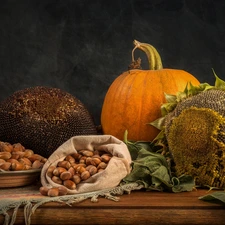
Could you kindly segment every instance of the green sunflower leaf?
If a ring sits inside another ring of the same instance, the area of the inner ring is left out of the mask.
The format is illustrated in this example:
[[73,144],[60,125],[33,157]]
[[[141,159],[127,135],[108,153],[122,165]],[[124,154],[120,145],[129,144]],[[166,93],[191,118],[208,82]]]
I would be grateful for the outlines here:
[[215,78],[216,76],[215,87],[222,90],[225,90],[225,81],[224,81],[218,77],[213,69],[212,68]]
[[220,203],[224,205],[225,203],[225,191],[218,191],[202,196],[199,197],[200,200],[207,201],[211,202]]

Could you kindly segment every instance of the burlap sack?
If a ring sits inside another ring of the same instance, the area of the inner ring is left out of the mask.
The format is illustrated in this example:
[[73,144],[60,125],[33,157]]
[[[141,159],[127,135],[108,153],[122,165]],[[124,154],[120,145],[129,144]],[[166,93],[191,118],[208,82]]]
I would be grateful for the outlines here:
[[71,138],[63,144],[54,152],[52,154],[44,165],[41,174],[41,182],[43,186],[52,187],[59,187],[60,185],[52,181],[50,177],[45,174],[49,166],[53,165],[57,165],[58,162],[63,160],[66,156],[84,149],[95,150],[103,150],[113,155],[107,166],[105,170],[98,173],[92,176],[88,179],[78,184],[75,190],[68,190],[68,194],[73,194],[89,192],[101,190],[109,188],[116,187],[125,176],[130,173],[131,169],[130,165],[131,163],[131,157],[128,149],[125,143],[121,141],[113,136],[109,135],[93,135],[89,136],[75,136]]

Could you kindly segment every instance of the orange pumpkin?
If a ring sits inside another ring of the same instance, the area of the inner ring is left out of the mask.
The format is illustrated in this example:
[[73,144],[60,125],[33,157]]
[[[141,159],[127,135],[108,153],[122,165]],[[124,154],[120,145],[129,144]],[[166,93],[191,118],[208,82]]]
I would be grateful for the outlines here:
[[159,132],[159,130],[151,125],[149,123],[161,117],[161,106],[165,101],[165,94],[175,94],[179,91],[183,91],[189,82],[195,86],[201,84],[194,76],[187,72],[182,70],[168,69],[163,69],[161,58],[157,51],[153,46],[146,43],[141,43],[135,40],[134,42],[135,46],[132,52],[132,61],[133,65],[139,64],[134,59],[134,50],[139,49],[145,52],[148,58],[150,69],[148,70],[136,69],[132,69],[123,73],[114,80],[107,92],[102,106],[101,119],[102,130],[104,134],[109,134],[114,136],[123,141],[125,131],[128,130],[128,139],[136,141],[151,141],[156,137]]

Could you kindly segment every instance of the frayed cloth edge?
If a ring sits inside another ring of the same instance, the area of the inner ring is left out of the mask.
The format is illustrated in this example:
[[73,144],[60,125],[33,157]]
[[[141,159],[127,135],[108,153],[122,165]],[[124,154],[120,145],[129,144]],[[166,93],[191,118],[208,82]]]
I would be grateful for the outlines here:
[[[98,198],[100,197],[104,197],[107,199],[114,201],[119,201],[120,199],[121,198],[116,195],[122,195],[125,193],[129,194],[134,190],[139,190],[143,188],[144,188],[144,186],[140,184],[136,183],[128,183],[130,184],[126,184],[107,189],[92,192],[61,196],[53,197],[47,197],[43,199],[31,199],[27,200],[23,199],[16,201],[9,201],[0,203],[0,214],[4,215],[5,217],[4,221],[4,225],[12,225],[15,223],[17,214],[18,208],[23,206],[24,208],[24,215],[25,223],[26,225],[30,225],[31,223],[31,218],[32,214],[34,214],[37,208],[46,203],[51,202],[65,203],[66,205],[71,206],[74,204],[81,202],[87,199],[90,199],[92,203],[93,202],[98,202]],[[11,209],[14,209],[12,216],[10,217],[7,211]]]

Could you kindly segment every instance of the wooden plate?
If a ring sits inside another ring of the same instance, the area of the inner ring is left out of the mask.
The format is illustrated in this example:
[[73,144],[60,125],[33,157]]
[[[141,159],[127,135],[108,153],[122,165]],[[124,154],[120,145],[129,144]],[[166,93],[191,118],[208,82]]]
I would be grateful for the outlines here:
[[30,170],[12,171],[0,171],[0,188],[11,187],[18,187],[28,185],[34,183],[40,177],[41,169],[30,169]]

